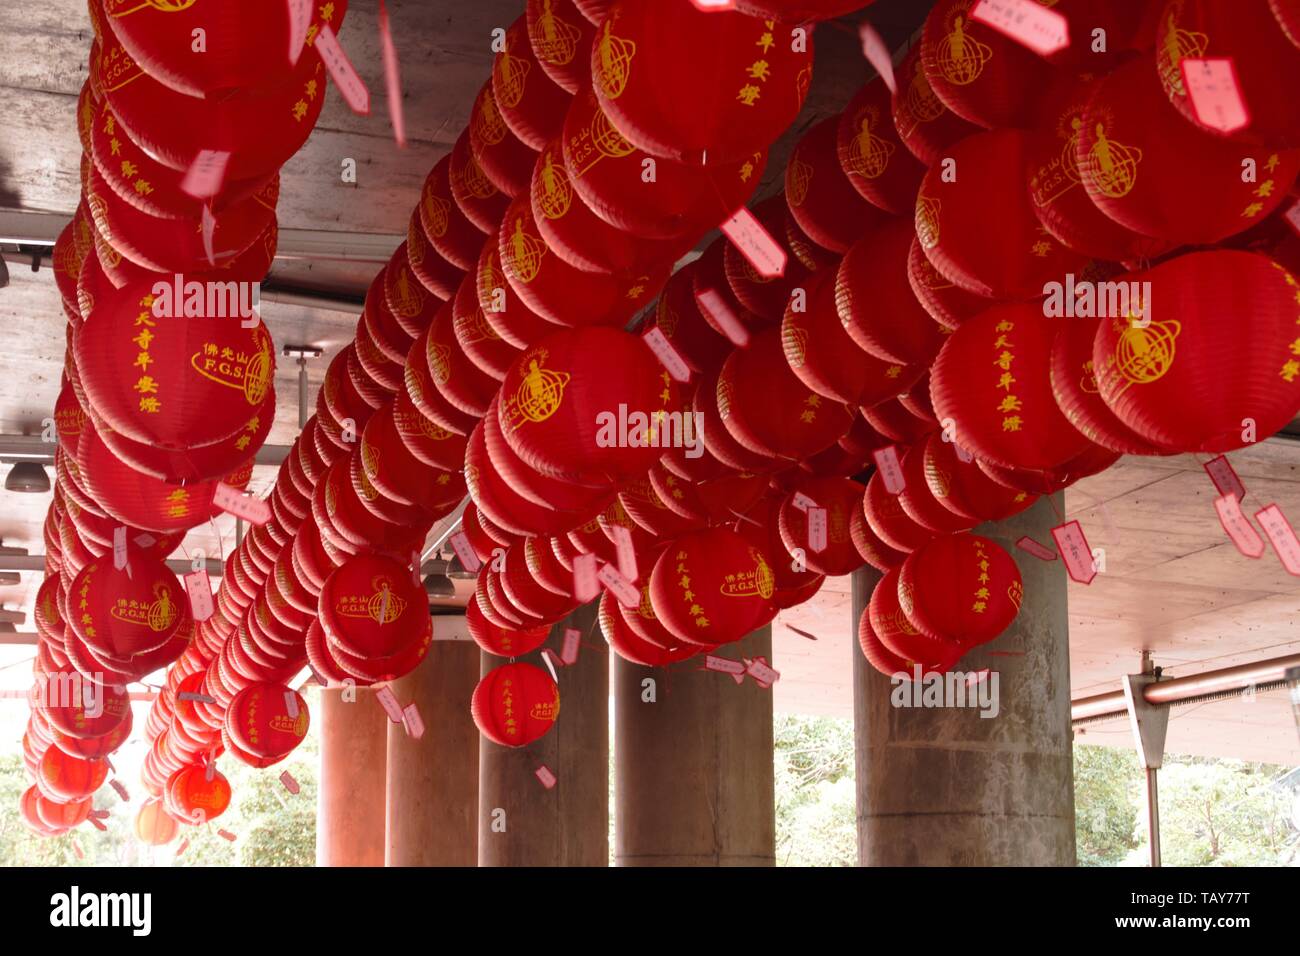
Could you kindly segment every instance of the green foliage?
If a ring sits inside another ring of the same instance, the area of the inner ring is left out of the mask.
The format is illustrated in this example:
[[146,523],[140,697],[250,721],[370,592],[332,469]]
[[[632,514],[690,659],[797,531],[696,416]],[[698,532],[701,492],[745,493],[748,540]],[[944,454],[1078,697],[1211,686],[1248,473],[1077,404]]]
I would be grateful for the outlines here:
[[1141,798],[1141,776],[1135,753],[1127,748],[1084,745],[1074,747],[1074,774],[1077,859],[1080,866],[1114,866],[1120,864],[1140,843],[1141,839],[1134,831],[1140,824],[1138,809]]
[[775,717],[776,864],[784,866],[852,866],[857,864],[856,814],[854,775],[853,723],[849,719],[780,714]]

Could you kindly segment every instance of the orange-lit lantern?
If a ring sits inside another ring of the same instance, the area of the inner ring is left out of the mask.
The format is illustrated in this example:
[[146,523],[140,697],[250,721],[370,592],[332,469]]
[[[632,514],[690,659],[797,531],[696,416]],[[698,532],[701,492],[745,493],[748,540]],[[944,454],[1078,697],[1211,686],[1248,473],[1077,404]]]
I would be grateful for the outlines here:
[[526,663],[508,663],[492,670],[478,683],[471,701],[471,713],[477,727],[486,738],[502,746],[519,747],[535,741],[550,731],[560,712],[560,696],[555,682],[541,669]]

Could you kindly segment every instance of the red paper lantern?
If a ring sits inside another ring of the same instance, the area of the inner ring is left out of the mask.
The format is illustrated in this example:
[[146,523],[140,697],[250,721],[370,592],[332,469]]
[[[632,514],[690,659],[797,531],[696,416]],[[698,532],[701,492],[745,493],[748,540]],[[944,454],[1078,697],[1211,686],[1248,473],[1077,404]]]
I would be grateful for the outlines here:
[[791,214],[783,194],[777,193],[756,204],[751,211],[760,224],[787,256],[783,274],[779,276],[762,275],[735,243],[719,239],[715,243],[721,251],[725,277],[731,292],[745,309],[770,322],[779,320],[789,305],[793,291],[804,286],[809,278],[809,271],[793,253],[785,236],[785,223]]
[[[1254,253],[1223,250],[1187,254],[1162,264],[1143,276],[1151,282],[1145,328],[1125,317],[1102,321],[1094,346],[1093,363],[1102,399],[1122,422],[1152,444],[1171,451],[1222,452],[1244,447],[1283,428],[1300,409],[1300,358],[1297,354],[1296,279],[1271,259]],[[1249,335],[1222,317],[1226,315],[1249,315]]]
[[[231,789],[228,781],[220,771],[191,764],[178,770],[167,779],[166,790],[168,810],[176,814],[182,822],[193,824],[209,822],[224,813],[230,803]],[[211,773],[211,780],[206,776]]]
[[[1051,74],[1048,63],[1027,47],[985,23],[972,19],[970,13],[977,0],[941,0],[926,17],[921,44],[921,60],[930,86],[941,101],[958,116],[985,128],[1029,126]],[[1075,36],[1074,43],[1086,42],[1081,37]]]
[[107,556],[90,562],[70,584],[70,594],[78,595],[79,613],[69,622],[76,634],[97,654],[130,670],[133,660],[166,645],[180,632],[191,624],[187,598],[179,581],[160,559],[131,555],[128,568],[115,568],[113,558]]
[[508,663],[494,669],[483,678],[475,689],[471,703],[471,714],[478,729],[488,740],[505,747],[520,747],[537,740],[549,732],[560,712],[560,696],[555,682],[541,669],[526,663]]
[[[724,468],[754,474],[766,474],[780,467],[781,462],[769,455],[761,454],[741,444],[724,424],[719,388],[721,369],[699,375],[690,410],[697,415],[707,454]],[[663,460],[671,464],[676,474],[689,478],[695,477],[687,465],[688,459],[670,452]],[[722,473],[721,469],[709,466],[703,478]],[[729,402],[732,394],[729,390],[726,395]]]
[[525,559],[525,545],[517,541],[503,556],[498,578],[502,590],[511,604],[522,612],[526,620],[558,621],[577,607],[577,602],[568,595],[559,595],[545,588],[534,579]]
[[947,152],[960,171],[956,181],[946,183],[943,164],[929,168],[916,198],[915,227],[920,246],[937,270],[956,284],[975,294],[1007,299],[1022,299],[1044,295],[1044,284],[1068,273],[1083,273],[1086,258],[1065,248],[1041,228],[1029,198],[1031,134],[1004,129],[969,136]]
[[901,453],[901,468],[905,485],[898,497],[900,506],[907,515],[924,528],[937,534],[950,534],[971,528],[976,522],[956,513],[936,497],[928,483],[925,462],[926,451],[933,436],[912,445]]
[[1026,492],[1032,495],[1048,495],[1057,493],[1080,479],[1103,471],[1119,460],[1120,453],[1095,445],[1079,455],[1056,467],[1043,470],[1025,470],[1008,468],[980,459],[977,466],[992,480],[1013,490]]
[[460,285],[452,306],[452,330],[458,345],[474,366],[490,378],[499,382],[520,353],[521,349],[504,340],[487,320],[479,304],[474,276],[467,275]]
[[906,552],[898,551],[888,545],[875,533],[867,522],[863,508],[859,507],[851,517],[850,532],[855,546],[863,561],[882,572],[900,566],[907,556]]
[[284,758],[301,743],[310,725],[307,703],[297,692],[282,684],[258,683],[245,688],[237,693],[226,712],[224,729],[238,748],[260,758],[277,761]]
[[67,802],[56,802],[43,794],[37,793],[34,798],[34,806],[37,818],[46,827],[47,835],[54,835],[72,829],[85,821],[93,807],[93,799],[89,797],[79,800]]
[[648,475],[624,484],[618,495],[618,502],[640,532],[644,531],[656,538],[668,539],[699,529],[702,522],[684,517],[668,505],[656,490]]
[[945,672],[960,659],[966,648],[958,642],[941,637],[932,637],[923,633],[910,621],[900,604],[899,593],[900,568],[887,572],[877,583],[872,593],[866,613],[871,630],[885,648],[904,662],[908,672],[914,672],[914,668],[919,665],[924,673]]
[[1300,151],[1257,149],[1257,181],[1244,182],[1242,146],[1200,129],[1180,115],[1161,91],[1158,68],[1148,54],[1118,68],[1100,81],[1083,114],[1076,146],[1077,161],[1088,196],[1104,214],[1130,230],[1176,243],[1213,243],[1252,227],[1281,204],[1300,169]]
[[[804,566],[816,574],[829,575],[846,575],[861,565],[861,559],[849,531],[853,513],[860,510],[864,492],[862,485],[847,478],[821,478],[801,481],[795,491],[783,498],[779,514],[779,534],[787,554],[802,552]],[[815,506],[825,510],[825,539],[820,551],[815,545],[811,527],[810,509]]]
[[136,815],[134,827],[137,838],[151,846],[162,846],[174,839],[178,831],[178,823],[165,808],[161,799],[149,799],[142,804]]
[[572,0],[528,0],[526,7],[528,37],[538,64],[557,85],[571,94],[576,94],[590,75],[590,62],[589,51],[595,32],[593,24],[576,9]]
[[836,151],[843,170],[853,188],[872,205],[890,214],[902,216],[911,212],[925,168],[904,146],[891,115],[891,92],[880,77],[863,86],[840,114],[836,128]]
[[881,472],[877,471],[869,479],[863,501],[864,516],[872,532],[889,547],[897,551],[910,553],[935,536],[934,532],[919,523],[903,510],[899,496],[887,490]]
[[[541,473],[563,478],[582,476],[631,477],[646,471],[673,437],[667,433],[672,417],[651,434],[657,414],[680,415],[676,389],[645,344],[630,334],[613,329],[589,328],[559,332],[537,343],[515,362],[502,385],[499,421],[505,439],[519,456]],[[625,414],[626,434],[620,420]]]
[[102,759],[89,759],[67,754],[55,745],[47,749],[41,757],[38,770],[38,781],[46,793],[66,801],[77,800],[91,796],[106,780],[108,772],[108,762]]
[[911,554],[900,569],[897,586],[899,604],[910,623],[924,636],[937,641],[946,641],[969,647],[989,642],[1001,634],[1017,616],[1023,597],[1023,587],[1019,570],[1011,556],[996,542],[978,535],[964,533],[938,537]]
[[[429,350],[430,330],[426,330],[413,344],[405,367],[404,380],[404,389],[417,411],[436,427],[463,436],[469,434],[478,419],[459,409],[444,398],[434,381],[430,366],[426,360],[431,358],[437,363],[435,367],[439,375],[449,377],[452,373],[449,357],[449,351],[443,342],[439,341],[431,356]],[[466,362],[472,373],[479,371]],[[463,368],[458,362],[457,369]]]
[[721,644],[742,638],[770,616],[772,609],[770,601],[775,590],[775,577],[762,552],[735,532],[725,528],[712,528],[675,539],[658,559],[650,576],[650,594],[656,616],[666,629],[681,640],[700,645]]
[[421,586],[413,580],[410,570],[393,559],[377,555],[351,557],[325,580],[319,599],[319,615],[330,648],[372,662],[377,668],[423,641],[431,630],[427,596]]
[[594,86],[602,108],[627,139],[651,154],[702,165],[739,159],[775,141],[800,112],[811,82],[813,57],[811,30],[773,29],[765,20],[727,11],[703,11],[683,0],[655,7],[625,0],[615,3],[599,26],[590,56]]
[[612,650],[626,661],[643,666],[662,667],[687,659],[701,652],[701,647],[689,644],[682,644],[669,648],[660,646],[635,631],[629,622],[637,612],[623,608],[613,596],[612,592],[606,591],[599,600],[598,619],[602,634]]
[[502,118],[513,134],[534,150],[540,150],[561,131],[571,94],[558,84],[541,68],[530,43],[527,16],[522,14],[506,31],[503,46],[494,58],[491,83],[495,101]]
[[129,707],[126,711],[126,717],[107,733],[96,737],[75,737],[56,728],[51,728],[55,746],[70,756],[86,759],[92,759],[105,757],[119,749],[129,737],[133,726],[133,720]]
[[457,139],[450,154],[450,165],[448,173],[452,194],[457,205],[467,218],[483,232],[489,233],[497,228],[511,197],[501,190],[485,172],[471,143],[471,130],[467,127]]
[[921,57],[922,44],[915,43],[896,69],[896,90],[891,96],[891,109],[895,128],[904,146],[925,166],[931,166],[940,160],[948,148],[960,140],[978,131],[980,127],[956,114],[935,93],[928,79]]
[[787,360],[780,329],[767,329],[752,338],[748,348],[734,350],[722,366],[717,383],[717,406],[727,433],[755,454],[799,460],[821,450],[834,442],[848,430],[853,414],[846,405],[826,399],[809,388],[794,374]]
[[[405,243],[407,260],[413,274],[425,290],[434,298],[445,301],[452,296],[465,271],[455,266],[433,247],[422,223],[418,207],[409,220]],[[460,211],[460,203],[455,203],[457,213],[463,217],[464,213]]]
[[465,608],[466,623],[471,637],[484,651],[498,656],[512,658],[529,653],[544,644],[550,633],[550,628],[546,626],[519,630],[502,628],[487,619],[478,601],[470,599]]
[[956,443],[945,441],[941,433],[930,434],[924,444],[924,475],[929,491],[940,504],[959,517],[971,523],[1004,520],[1030,507],[1036,499],[1036,495],[1006,487],[989,478],[969,452],[959,455]]
[[971,317],[981,312],[995,302],[990,298],[972,293],[962,288],[935,269],[923,251],[919,239],[913,238],[909,249],[906,272],[909,285],[917,300],[934,321],[950,331],[954,330]]
[[[934,359],[945,339],[945,330],[933,320],[918,300],[908,280],[907,261],[914,240],[910,221],[898,219],[870,232],[851,247],[838,268],[835,281],[835,299],[839,317],[846,332],[860,348],[876,358],[893,366],[926,366]],[[902,372],[887,377],[895,380],[894,396],[911,382],[899,381]]]
[[830,117],[813,126],[797,143],[787,166],[784,179],[785,194],[791,215],[803,231],[817,244],[838,253],[845,253],[851,244],[866,232],[883,224],[887,217],[875,206],[865,201],[850,181],[841,165],[836,145],[839,117]]
[[[422,233],[436,252],[459,270],[473,269],[485,233],[468,219],[456,204],[451,192],[449,173],[450,157],[446,156],[433,166],[425,180],[417,210]],[[408,260],[413,243],[407,238]]]
[[555,330],[555,325],[533,312],[516,293],[502,271],[499,234],[495,229],[480,250],[476,275],[479,306],[489,327],[504,341],[517,348],[526,348]]
[[869,609],[864,609],[859,621],[858,632],[859,645],[867,661],[880,673],[892,678],[901,675],[910,680],[913,676],[911,663],[889,650],[880,640],[871,626]]
[[108,684],[88,683],[69,666],[47,674],[39,683],[43,696],[40,700],[41,711],[49,723],[51,731],[58,731],[76,739],[90,739],[110,734],[124,722],[130,709],[129,697],[124,687]]
[[527,192],[530,174],[538,153],[513,133],[503,118],[489,79],[483,86],[471,108],[468,126],[470,148],[487,178],[505,195],[515,199]]
[[948,340],[931,370],[931,396],[939,420],[950,419],[955,424],[957,441],[980,456],[1000,465],[1031,470],[1046,469],[1060,465],[1093,446],[1069,422],[1056,405],[1050,385],[1050,354],[1056,327],[1037,304],[1013,304],[994,307],[962,325]]

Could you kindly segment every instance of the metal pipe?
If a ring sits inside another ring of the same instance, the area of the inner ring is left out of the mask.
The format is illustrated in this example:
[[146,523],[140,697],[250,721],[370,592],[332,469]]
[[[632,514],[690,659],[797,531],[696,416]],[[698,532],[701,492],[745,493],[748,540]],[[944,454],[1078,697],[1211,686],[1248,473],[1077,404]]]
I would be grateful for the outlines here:
[[300,356],[297,360],[298,372],[298,415],[300,431],[304,428],[310,416],[308,402],[309,387],[307,367],[305,358]]
[[1158,768],[1146,768],[1147,814],[1149,841],[1150,867],[1157,868],[1161,866],[1161,856],[1158,789]]

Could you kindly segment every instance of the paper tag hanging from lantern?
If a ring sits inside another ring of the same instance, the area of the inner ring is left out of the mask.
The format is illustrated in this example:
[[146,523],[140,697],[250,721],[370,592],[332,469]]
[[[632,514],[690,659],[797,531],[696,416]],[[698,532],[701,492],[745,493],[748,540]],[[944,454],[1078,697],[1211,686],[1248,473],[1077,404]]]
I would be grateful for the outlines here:
[[191,613],[195,621],[201,622],[210,619],[214,612],[213,597],[208,573],[205,568],[187,573],[183,577],[183,583],[190,602]]
[[870,21],[864,20],[859,26],[859,33],[864,57],[879,75],[891,94],[895,94],[897,90],[891,53],[882,36]]
[[175,856],[178,857],[183,854],[189,845],[189,839],[183,839],[175,851]]
[[222,828],[217,830],[217,834],[223,839],[229,842],[234,842],[237,840],[237,836],[229,831]]
[[1185,57],[1179,63],[1183,82],[1196,120],[1205,126],[1224,133],[1231,133],[1250,125],[1250,113],[1243,97],[1232,57],[1205,58]]
[[249,495],[223,482],[217,482],[212,502],[222,511],[255,525],[264,525],[270,520],[271,514],[269,503],[262,499]]
[[481,567],[481,562],[470,544],[468,536],[464,531],[458,531],[450,537],[449,542],[453,550],[467,571],[471,573],[477,573]]
[[291,690],[284,691],[284,698],[288,715],[291,720],[296,720],[299,713],[297,693]]
[[1027,535],[1020,538],[1016,543],[1016,547],[1035,557],[1045,561],[1055,561],[1057,556],[1054,552],[1031,537]]
[[817,503],[803,492],[796,492],[792,499],[792,506],[799,510],[806,512],[811,508],[818,507]]
[[386,713],[391,722],[402,724],[402,709],[390,687],[385,686],[376,690],[375,697]]
[[229,151],[203,149],[198,152],[188,169],[180,187],[183,192],[196,199],[207,200],[217,195],[221,190],[225,177],[226,167],[231,155]]
[[544,764],[535,769],[535,775],[544,788],[548,790],[553,789],[558,782],[554,772]]
[[114,779],[110,781],[110,785],[115,791],[123,802],[129,802],[129,795],[127,790],[120,780]]
[[721,224],[720,229],[760,276],[767,278],[783,277],[788,257],[786,253],[747,207],[742,206]]
[[905,479],[899,458],[897,449],[894,444],[873,452],[873,458],[879,470],[886,491],[894,495],[900,494],[906,488]]
[[717,289],[710,288],[696,294],[697,305],[711,316],[726,338],[736,347],[743,348],[749,344],[750,335],[725,299]]
[[1081,525],[1076,519],[1051,529],[1052,536],[1060,552],[1070,578],[1078,583],[1091,584],[1098,572]]
[[1220,495],[1234,495],[1238,501],[1244,500],[1246,492],[1244,485],[1226,456],[1220,455],[1207,462],[1203,466]]
[[641,593],[613,564],[603,564],[597,574],[598,580],[607,587],[624,607],[635,608],[640,605]]
[[704,669],[717,672],[743,676],[746,670],[745,665],[741,662],[713,655],[706,655]]
[[1041,56],[1048,56],[1070,45],[1069,26],[1065,16],[1032,0],[980,0],[968,11],[971,19],[985,24],[1013,39]]
[[1254,518],[1260,524],[1278,556],[1285,570],[1291,575],[1300,576],[1300,543],[1293,528],[1277,504],[1272,504],[1256,512]]
[[406,139],[398,60],[394,42],[391,35],[389,19],[384,0],[380,0],[379,5],[378,21],[389,113],[394,131],[395,140],[399,148],[406,148]]
[[1240,553],[1249,558],[1258,559],[1264,554],[1265,548],[1264,542],[1242,511],[1237,496],[1231,493],[1226,493],[1215,500],[1215,509],[1223,528]]
[[618,571],[630,582],[636,582],[638,575],[638,570],[635,550],[633,544],[630,530],[626,527],[619,525],[614,525],[610,532],[616,548]]
[[215,226],[215,218],[211,210],[210,204],[206,203],[202,208],[200,221],[202,242],[205,256],[209,265],[215,267],[216,261],[214,242]]
[[581,644],[581,634],[577,628],[565,628],[560,659],[567,666],[571,666],[577,662]]
[[290,25],[288,55],[290,64],[296,67],[307,38],[312,11],[312,0],[287,0]]
[[287,790],[293,795],[298,795],[300,792],[300,785],[287,769],[280,775],[279,779],[283,786]]
[[597,559],[595,555],[590,553],[577,556],[573,561],[573,596],[581,603],[587,603],[596,597],[599,593],[599,585],[596,571]]
[[122,526],[117,526],[113,532],[113,565],[116,570],[121,570],[127,568],[127,552],[126,529]]
[[1284,217],[1295,233],[1300,236],[1300,200],[1296,200],[1284,213]]
[[423,736],[425,726],[417,706],[415,702],[411,702],[402,710],[403,718],[402,722],[405,732],[411,739],[418,740]]
[[331,27],[324,25],[320,30],[315,41],[315,46],[333,81],[350,108],[359,115],[368,115],[370,110],[368,90],[344,51]]
[[767,664],[764,658],[760,657],[748,662],[747,673],[763,686],[769,688],[780,678],[780,674]]
[[688,382],[690,378],[690,370],[680,355],[657,325],[646,330],[642,336],[647,345],[669,374],[675,381],[683,383]]
[[826,550],[828,543],[828,520],[827,509],[822,507],[814,507],[807,510],[807,542],[810,550],[819,554]]

